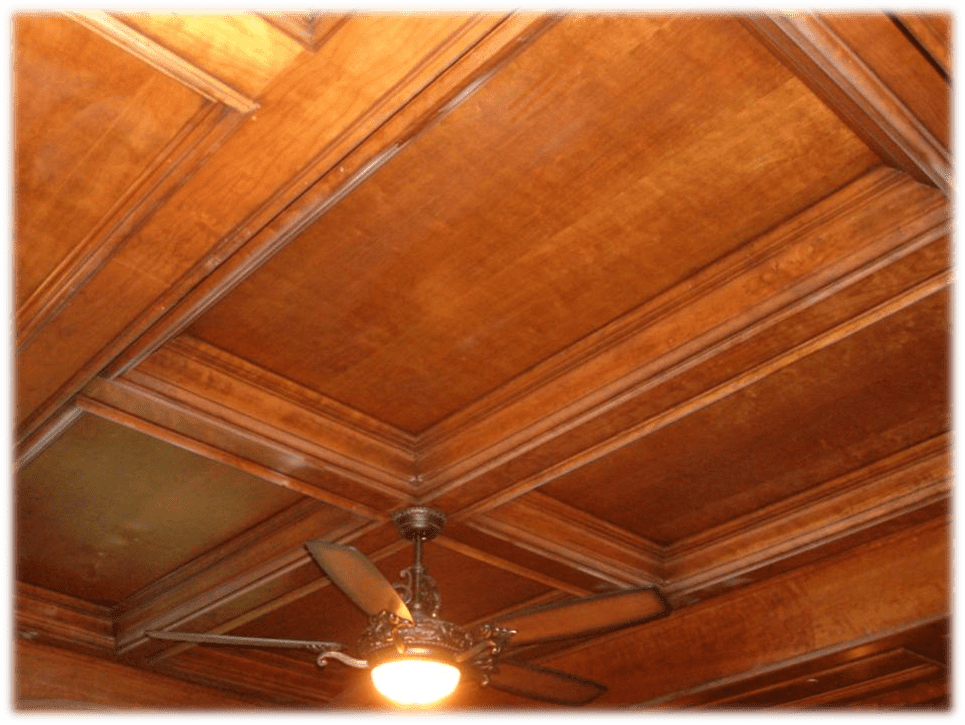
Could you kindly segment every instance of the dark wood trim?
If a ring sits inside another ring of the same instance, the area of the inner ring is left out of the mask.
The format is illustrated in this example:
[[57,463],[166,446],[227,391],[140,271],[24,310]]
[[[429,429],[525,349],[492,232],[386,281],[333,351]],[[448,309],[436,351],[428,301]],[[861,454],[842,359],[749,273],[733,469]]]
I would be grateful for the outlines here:
[[203,278],[176,304],[172,303],[146,327],[144,334],[106,367],[105,374],[111,378],[132,368],[161,345],[185,329],[205,311],[398,153],[408,142],[431,127],[556,22],[553,17],[512,17],[505,19],[485,16],[473,18],[422,62],[306,164],[304,170],[273,195],[223,239],[209,257],[209,266]]
[[254,112],[260,107],[258,103],[151,39],[145,36],[106,12],[98,11],[68,12],[74,20],[102,36],[119,47],[212,101],[226,106],[242,114]]
[[14,604],[15,636],[22,640],[67,647],[97,654],[109,654],[114,648],[113,623],[110,608],[19,581],[14,583]]
[[926,129],[916,116],[881,79],[820,17],[813,15],[751,14],[742,18],[747,28],[823,100],[885,161],[948,194],[952,188],[952,160],[950,151]]
[[938,20],[937,15],[943,18],[944,23],[950,26],[952,21],[950,13],[938,14],[925,13],[917,14],[900,12],[892,18],[913,37],[930,59],[943,73],[947,77],[951,76],[952,66],[950,44],[950,38],[944,33],[945,29],[941,27],[943,20]]
[[[655,387],[784,320],[947,234],[948,209],[942,197],[896,172],[878,170],[783,227],[768,234],[589,339],[590,350],[579,344],[580,361],[557,373],[558,358],[549,360],[550,374],[541,367],[506,386],[514,396],[479,420],[472,420],[442,441],[428,433],[425,445],[433,446],[419,460],[424,498],[459,517],[468,517],[502,504],[723,397],[948,285],[948,273],[921,281],[921,285],[814,338],[746,370],[738,370],[730,380],[629,427],[621,417],[622,407],[652,392]],[[578,432],[591,440],[590,445],[580,448],[569,444],[570,455],[553,455],[556,463],[527,472],[525,459],[544,460],[549,445],[563,446]],[[560,409],[561,390],[571,402]],[[502,472],[512,462],[512,481]],[[575,351],[565,351],[560,357],[571,360]],[[493,398],[507,400],[501,390]],[[595,428],[605,435],[592,437]]]
[[95,274],[114,256],[128,238],[137,231],[220,145],[237,127],[240,120],[237,113],[220,104],[207,103],[185,125],[107,213],[38,286],[17,312],[17,347],[22,350],[43,325],[58,313],[85,284]]

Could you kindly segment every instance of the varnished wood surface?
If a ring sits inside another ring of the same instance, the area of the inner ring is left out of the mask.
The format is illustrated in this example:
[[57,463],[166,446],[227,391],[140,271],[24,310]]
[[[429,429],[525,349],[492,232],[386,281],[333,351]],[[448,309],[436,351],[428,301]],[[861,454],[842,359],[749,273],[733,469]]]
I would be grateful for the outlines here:
[[[952,156],[948,123],[952,50],[948,15],[428,14],[339,15],[282,13],[208,15],[89,12],[15,16],[16,608],[18,701],[24,708],[198,706],[385,707],[361,673],[334,663],[319,671],[310,652],[202,647],[148,639],[149,629],[340,640],[353,647],[366,619],[324,576],[301,544],[315,538],[357,546],[393,581],[411,558],[389,515],[414,501],[443,508],[450,523],[426,549],[447,617],[465,626],[546,602],[654,583],[676,610],[668,619],[582,644],[554,643],[528,648],[522,657],[606,683],[602,708],[947,708],[950,701],[948,529],[951,493],[949,375]],[[465,685],[449,707],[537,708],[534,701]],[[67,673],[86,672],[102,683],[85,693]]]
[[[627,311],[794,212],[784,199],[806,204],[835,190],[873,163],[869,152],[733,21],[586,19],[573,17],[555,26],[439,125],[419,139],[192,326],[192,334],[409,431],[418,432],[546,357]],[[610,52],[568,64],[560,60],[576,42],[595,44],[604,36]],[[755,79],[751,85],[729,86],[723,80],[733,66]],[[301,314],[320,287],[326,291],[318,315]],[[692,101],[677,105],[670,100],[686,82]],[[519,75],[541,91],[537,97],[514,80]],[[285,330],[286,344],[273,344],[272,330]],[[738,189],[753,204],[734,204]],[[501,125],[490,121],[498,114],[509,114]]]

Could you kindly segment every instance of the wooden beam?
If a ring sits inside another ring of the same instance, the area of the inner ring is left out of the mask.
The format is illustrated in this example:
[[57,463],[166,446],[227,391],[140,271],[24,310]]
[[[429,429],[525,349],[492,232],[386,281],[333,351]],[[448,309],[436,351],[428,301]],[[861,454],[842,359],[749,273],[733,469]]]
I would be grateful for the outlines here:
[[[424,499],[450,512],[454,518],[471,516],[502,504],[735,391],[768,374],[841,339],[948,285],[948,253],[934,248],[928,271],[914,270],[919,285],[898,295],[889,287],[876,309],[848,306],[853,318],[844,317],[832,332],[816,327],[812,338],[785,349],[771,349],[769,340],[778,324],[891,265],[901,268],[902,260],[942,238],[947,231],[948,209],[942,196],[897,172],[880,168],[788,222],[522,376],[428,432],[419,443],[424,449],[418,460]],[[668,407],[658,407],[660,386],[691,376],[700,365],[752,339],[762,340],[761,356],[750,365],[745,361],[687,399],[668,400]],[[641,421],[641,408],[652,416]]]
[[771,668],[786,666],[839,649],[851,649],[862,642],[948,618],[950,613],[949,584],[949,532],[947,520],[935,520],[888,537],[858,546],[812,564],[685,609],[637,629],[595,640],[576,650],[547,659],[546,665],[602,681],[611,688],[597,703],[605,708],[654,701],[705,683],[738,677],[751,678]]
[[22,582],[15,582],[14,617],[17,637],[24,641],[61,646],[96,654],[108,654],[114,649],[113,622],[110,608]]
[[[346,21],[316,54],[303,53],[262,96],[256,124],[245,124],[151,216],[85,284],[76,297],[34,335],[19,357],[17,437],[22,441],[52,416],[113,360],[112,375],[127,369],[165,341],[255,268],[401,148],[409,139],[463,100],[503,62],[527,43],[547,21],[538,19],[503,19],[491,15],[466,17],[420,16],[388,16],[375,23]],[[178,254],[157,258],[157,239],[179,238]],[[320,133],[292,135],[284,130],[309,121]],[[80,344],[66,332],[80,327],[89,330]],[[186,230],[185,217],[204,221]],[[248,161],[240,174],[233,159]]]
[[[743,17],[746,26],[820,97],[886,162],[947,193],[952,189],[951,155],[948,147],[919,118],[919,109],[908,105],[881,76],[886,69],[861,57],[865,48],[853,48],[835,31],[827,19],[814,15],[753,14]],[[936,99],[937,104],[949,106],[946,99]]]
[[951,493],[950,436],[945,434],[769,506],[673,544],[666,550],[667,593],[677,604],[690,603],[792,568],[882,534],[936,516],[943,517],[948,513]]
[[663,547],[537,492],[533,492],[469,520],[468,525],[475,529],[506,540],[546,557],[615,584],[637,586],[649,583],[662,583],[665,577],[664,568],[665,551]]

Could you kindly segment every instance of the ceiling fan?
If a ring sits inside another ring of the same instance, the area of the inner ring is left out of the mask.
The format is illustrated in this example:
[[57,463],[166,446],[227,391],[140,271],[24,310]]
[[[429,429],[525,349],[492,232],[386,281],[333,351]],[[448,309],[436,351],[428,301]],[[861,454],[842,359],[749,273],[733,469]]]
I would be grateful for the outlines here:
[[404,706],[426,706],[451,694],[463,677],[495,689],[558,705],[577,706],[586,704],[607,690],[604,684],[513,658],[528,648],[545,643],[585,638],[637,625],[668,615],[672,608],[658,587],[645,586],[557,602],[502,616],[468,630],[438,617],[442,601],[434,580],[427,573],[422,560],[422,544],[436,537],[446,523],[443,512],[417,505],[392,514],[400,535],[414,544],[414,564],[400,573],[405,583],[391,585],[368,558],[353,547],[316,540],[304,544],[331,581],[371,618],[357,645],[359,658],[348,656],[340,643],[163,631],[146,632],[152,638],[204,644],[300,648],[318,652],[317,664],[323,668],[330,658],[356,668],[370,668],[374,687],[395,703]]

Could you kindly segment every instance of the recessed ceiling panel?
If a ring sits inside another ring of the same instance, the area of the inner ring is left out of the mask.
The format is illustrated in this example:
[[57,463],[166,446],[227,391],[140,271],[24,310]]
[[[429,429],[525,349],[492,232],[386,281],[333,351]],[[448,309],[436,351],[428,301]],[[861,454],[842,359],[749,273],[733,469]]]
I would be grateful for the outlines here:
[[298,494],[133,430],[90,415],[83,415],[61,437],[20,472],[17,484],[17,580],[100,604],[112,604],[299,500]]
[[671,543],[867,465],[946,431],[950,427],[948,355],[948,294],[937,293],[759,381],[544,486],[539,491],[659,543]]
[[23,303],[66,256],[88,241],[87,236],[109,232],[109,217],[123,207],[138,181],[207,101],[192,90],[150,66],[75,21],[63,16],[19,14],[14,20],[13,118],[16,148],[14,211],[16,224],[17,304]]
[[193,325],[191,334],[410,432],[418,432],[683,279],[838,188],[875,163],[876,158],[813,94],[730,17],[616,15],[565,17],[441,121],[420,136]]

